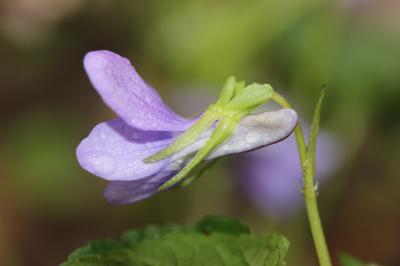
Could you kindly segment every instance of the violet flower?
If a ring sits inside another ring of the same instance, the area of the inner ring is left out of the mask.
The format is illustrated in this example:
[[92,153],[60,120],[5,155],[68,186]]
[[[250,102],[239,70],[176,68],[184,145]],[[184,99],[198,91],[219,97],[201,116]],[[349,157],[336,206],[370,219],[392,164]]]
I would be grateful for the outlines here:
[[[94,51],[87,54],[84,59],[84,67],[92,84],[106,104],[118,115],[116,119],[98,124],[92,131],[80,144],[77,149],[77,157],[80,164],[84,169],[110,182],[104,193],[109,202],[121,204],[130,203],[144,199],[157,193],[159,187],[185,166],[199,149],[203,146],[213,130],[213,125],[193,143],[177,153],[163,160],[152,163],[144,163],[143,160],[163,149],[173,142],[180,134],[192,126],[196,120],[182,118],[166,106],[156,91],[144,82],[127,59],[109,51]],[[232,135],[223,143],[215,148],[204,160],[210,160],[221,156],[253,150],[274,143],[287,137],[293,130],[297,122],[297,113],[290,109],[282,109],[277,111],[245,116],[240,122]]]
[[[240,169],[237,182],[238,188],[251,203],[265,215],[274,218],[279,219],[286,218],[294,214],[304,206],[301,190],[302,182],[302,173],[296,143],[295,136],[293,135],[283,141],[272,146],[244,155],[240,160]],[[335,137],[331,134],[321,130],[317,141],[316,154],[316,178],[318,185],[322,185],[334,172],[342,160],[340,145]]]

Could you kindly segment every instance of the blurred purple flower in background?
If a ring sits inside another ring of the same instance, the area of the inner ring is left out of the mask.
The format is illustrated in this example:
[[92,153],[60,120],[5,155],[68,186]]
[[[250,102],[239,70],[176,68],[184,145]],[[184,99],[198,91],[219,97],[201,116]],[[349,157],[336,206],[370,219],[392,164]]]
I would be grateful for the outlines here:
[[[265,215],[271,218],[279,219],[283,219],[293,215],[304,206],[301,190],[302,182],[302,173],[294,134],[281,142],[245,155],[239,159],[239,169],[237,177],[237,181],[238,190],[257,208]],[[339,166],[342,160],[342,156],[339,142],[334,136],[322,130],[319,135],[317,143],[316,154],[316,178],[319,185],[323,184],[334,172]]]
[[[119,117],[111,121],[101,123],[94,128],[88,137],[81,142],[77,149],[77,155],[80,165],[86,170],[104,179],[111,181],[105,191],[105,196],[110,202],[122,204],[135,202],[144,199],[157,193],[160,186],[171,178],[190,161],[193,156],[204,144],[213,131],[213,126],[205,132],[192,144],[175,154],[161,161],[147,164],[143,162],[144,159],[163,149],[173,142],[176,137],[190,127],[196,121],[182,118],[166,106],[156,91],[144,82],[127,59],[109,51],[95,51],[87,54],[84,60],[84,66],[91,82],[104,101]],[[274,143],[287,137],[293,130],[297,122],[297,113],[290,109],[282,109],[274,112],[265,112],[254,115],[248,115],[241,120],[231,137],[215,149],[205,159],[210,160],[224,155],[252,150]]]

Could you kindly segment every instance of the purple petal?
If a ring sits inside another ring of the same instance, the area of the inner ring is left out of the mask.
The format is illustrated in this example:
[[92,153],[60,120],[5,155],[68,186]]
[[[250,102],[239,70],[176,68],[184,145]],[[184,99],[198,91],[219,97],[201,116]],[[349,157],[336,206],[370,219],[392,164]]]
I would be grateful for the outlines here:
[[92,131],[80,144],[77,149],[77,154],[78,160],[82,167],[93,174],[108,180],[135,180],[153,175],[158,172],[168,164],[168,159],[159,162],[148,164],[142,163],[144,159],[169,145],[173,139],[171,133],[160,131],[143,131],[129,126],[121,119],[116,119],[111,121],[99,124]]
[[127,204],[139,201],[145,199],[158,193],[158,188],[165,182],[170,179],[173,175],[171,173],[163,172],[158,173],[158,174],[145,178],[139,180],[125,181],[114,181],[110,183],[104,191],[104,195],[110,203],[117,204]]
[[[273,112],[267,112],[248,116],[241,120],[238,127],[229,140],[224,143],[211,153],[208,159],[219,157],[229,154],[251,150],[276,142],[284,138],[292,132],[297,122],[297,116],[296,112],[290,109],[283,109]],[[135,202],[146,198],[158,193],[159,186],[169,179],[186,164],[189,159],[203,146],[213,131],[213,126],[196,141],[184,149],[171,157],[169,161],[164,164],[163,167],[157,168],[159,172],[155,172],[147,177],[140,179],[128,181],[117,181],[111,182],[105,191],[105,196],[110,202],[118,204],[125,204]],[[168,139],[168,144],[172,139]]]
[[209,157],[211,159],[224,155],[250,151],[264,147],[283,140],[291,134],[297,124],[298,118],[297,113],[291,109],[281,109],[276,111],[266,112],[245,116],[240,122],[233,135],[222,145],[217,148]]
[[134,69],[129,60],[109,51],[103,50],[101,51],[94,51],[87,53],[84,59],[84,67],[92,84],[100,95],[105,103],[128,124],[133,127],[144,130],[167,131],[183,131],[192,125],[193,121],[182,118],[172,111],[162,100],[156,91],[144,82]]
[[[294,129],[297,123],[297,113],[291,109],[281,109],[276,111],[268,112],[245,116],[239,123],[237,127],[231,136],[224,143],[220,145],[207,156],[206,160],[214,159],[223,156],[236,153],[240,153],[254,150],[277,142],[287,137]],[[185,157],[198,151],[206,142],[213,132],[215,125],[214,125],[198,138],[194,143],[172,156],[172,161]]]

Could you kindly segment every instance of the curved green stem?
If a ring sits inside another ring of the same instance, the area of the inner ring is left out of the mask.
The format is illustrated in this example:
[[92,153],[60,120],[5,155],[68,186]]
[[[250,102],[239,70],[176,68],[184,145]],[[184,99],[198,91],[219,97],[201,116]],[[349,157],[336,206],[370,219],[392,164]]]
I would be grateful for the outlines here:
[[[299,157],[302,164],[307,160],[306,159],[306,152],[307,148],[305,142],[302,130],[300,123],[298,123],[294,131],[298,148]],[[290,108],[292,109],[291,105],[287,102],[285,98],[276,92],[274,92],[272,99],[284,108]],[[303,169],[303,165],[302,165],[302,169]]]
[[[311,231],[320,266],[330,266],[332,265],[329,253],[324,234],[318,209],[317,198],[317,194],[314,187],[315,185],[314,168],[313,164],[315,160],[307,160],[307,148],[300,123],[298,123],[294,131],[296,139],[300,161],[304,179],[304,184],[303,191],[305,203]],[[275,92],[272,99],[284,108],[291,108],[290,104],[286,100],[283,96]]]

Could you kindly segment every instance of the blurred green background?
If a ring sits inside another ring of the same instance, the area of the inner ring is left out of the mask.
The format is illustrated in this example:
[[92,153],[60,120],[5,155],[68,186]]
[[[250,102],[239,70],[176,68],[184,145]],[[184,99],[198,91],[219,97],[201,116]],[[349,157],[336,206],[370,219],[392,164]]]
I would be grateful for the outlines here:
[[288,265],[316,265],[312,243],[304,211],[284,219],[272,219],[252,206],[238,191],[231,170],[230,157],[221,161],[198,182],[187,188],[162,193],[150,199],[129,206],[110,206],[101,195],[106,182],[87,173],[79,167],[75,157],[75,148],[96,123],[113,118],[114,114],[104,105],[90,84],[82,68],[82,59],[87,50],[108,49],[129,58],[143,78],[159,90],[165,101],[181,114],[190,115],[197,114],[214,99],[229,74],[251,82],[269,83],[293,101],[296,109],[304,120],[309,121],[321,86],[325,83],[329,92],[322,119],[322,126],[339,136],[344,146],[344,161],[320,192],[320,206],[327,237],[334,258],[344,250],[366,261],[374,261],[383,265],[400,265],[400,81],[400,2],[395,0],[276,1],[266,0],[223,0],[219,1],[171,0],[144,1],[126,0],[0,0],[0,8],[0,265],[58,265],[74,249],[91,239],[117,236],[126,229],[140,227],[150,223],[190,223],[209,213],[223,214],[240,218],[253,226],[256,232],[280,231],[292,241]]

